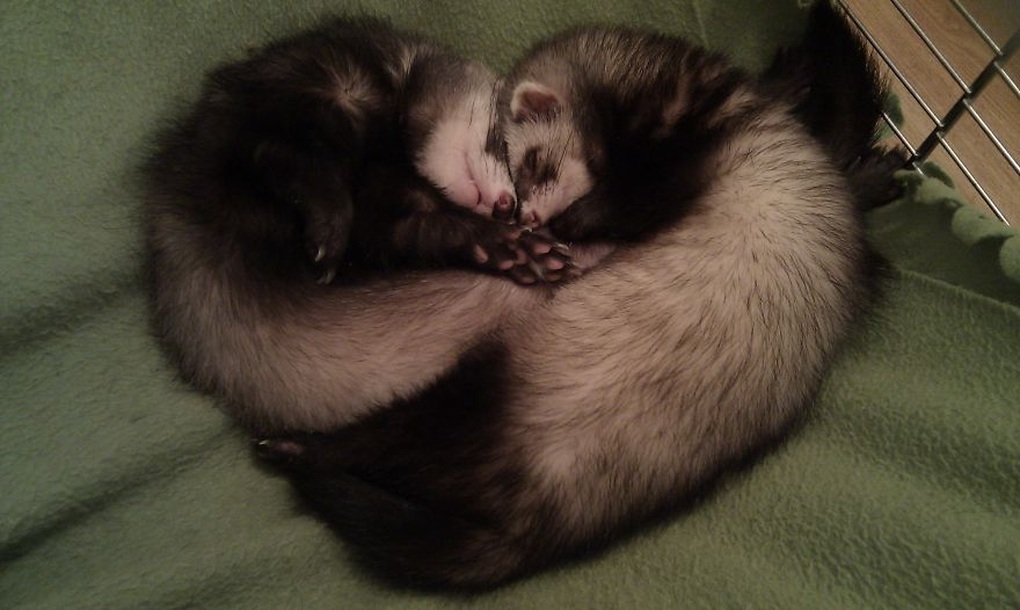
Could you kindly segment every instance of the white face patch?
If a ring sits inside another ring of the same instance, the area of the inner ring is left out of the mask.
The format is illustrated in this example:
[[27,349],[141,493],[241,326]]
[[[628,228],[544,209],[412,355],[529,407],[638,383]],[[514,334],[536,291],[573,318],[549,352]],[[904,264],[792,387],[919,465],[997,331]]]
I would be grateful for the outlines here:
[[594,181],[583,155],[580,136],[573,127],[569,115],[563,113],[550,120],[529,120],[508,124],[505,136],[507,143],[509,161],[520,204],[520,224],[533,228],[543,225],[561,213],[592,188]]
[[467,161],[467,145],[470,140],[470,131],[467,125],[454,121],[446,121],[437,126],[430,135],[423,149],[417,157],[416,164],[418,171],[440,189],[452,201],[458,205],[472,209],[481,203],[480,192],[471,175]]
[[502,199],[512,201],[514,191],[508,168],[502,161],[485,151],[491,114],[488,101],[471,96],[464,107],[444,118],[429,135],[428,140],[416,159],[416,169],[442,191],[453,203],[483,215],[491,215],[495,204]]
[[583,195],[590,191],[594,183],[585,163],[573,158],[567,158],[562,161],[556,178],[535,188],[529,196],[521,202],[520,209],[521,224],[530,228],[542,226],[560,214]]
[[475,207],[475,211],[484,215],[491,215],[495,204],[502,199],[512,201],[514,190],[508,167],[505,162],[484,151],[484,142],[482,147],[474,146],[469,148],[466,152],[466,157],[468,172],[480,195],[479,204]]

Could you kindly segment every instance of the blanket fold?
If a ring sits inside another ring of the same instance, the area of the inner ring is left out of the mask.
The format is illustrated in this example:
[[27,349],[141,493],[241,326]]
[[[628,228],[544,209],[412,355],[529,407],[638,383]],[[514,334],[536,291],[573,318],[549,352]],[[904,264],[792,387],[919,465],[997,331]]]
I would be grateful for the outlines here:
[[[388,589],[359,573],[341,541],[304,510],[284,480],[259,466],[249,453],[248,440],[208,399],[180,383],[150,336],[132,176],[160,119],[195,92],[204,70],[277,32],[307,24],[325,4],[190,0],[168,4],[80,4],[9,2],[0,12],[0,283],[0,608],[320,607],[441,608],[475,605],[494,608],[674,608],[1019,607],[1020,592],[1020,236],[971,209],[945,184],[910,174],[904,198],[869,215],[869,235],[892,266],[880,303],[861,323],[830,371],[812,414],[788,440],[672,517],[593,558],[559,568],[469,600]],[[584,1],[414,5],[387,0],[329,5],[334,11],[361,7],[430,34],[501,69],[538,36],[572,23],[598,20],[649,26],[693,37],[752,69],[765,65],[774,46],[797,38],[804,16],[798,2],[674,0]]]

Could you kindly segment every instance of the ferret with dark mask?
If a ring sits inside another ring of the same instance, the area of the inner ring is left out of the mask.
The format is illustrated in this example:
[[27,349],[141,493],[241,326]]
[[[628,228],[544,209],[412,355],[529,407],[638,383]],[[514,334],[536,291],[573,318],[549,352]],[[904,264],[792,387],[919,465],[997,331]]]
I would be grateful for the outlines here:
[[[618,27],[592,27],[567,32],[537,44],[509,75],[500,104],[511,168],[526,221],[548,222],[556,234],[579,243],[604,240],[617,245],[604,264],[504,322],[467,352],[450,375],[427,391],[333,434],[268,437],[258,444],[260,454],[282,465],[299,491],[353,546],[369,568],[400,583],[473,589],[490,587],[562,558],[591,551],[680,503],[724,470],[781,437],[811,402],[832,357],[872,294],[875,273],[865,241],[853,168],[885,157],[871,148],[878,115],[871,105],[844,121],[869,127],[855,146],[835,144],[853,128],[819,131],[804,103],[823,89],[815,87],[802,100],[787,101],[791,81],[752,79],[719,57],[671,36]],[[860,64],[843,65],[866,76],[845,95],[869,97],[882,89],[864,52]],[[861,45],[841,20],[813,20],[831,45]]]
[[[159,136],[156,150],[145,169],[145,221],[156,330],[190,383],[219,397],[230,412],[253,430],[322,430],[349,423],[373,409],[421,390],[451,367],[460,353],[505,317],[477,303],[504,301],[508,312],[524,311],[526,303],[544,299],[545,289],[530,293],[505,280],[459,272],[411,273],[406,268],[462,267],[528,283],[561,278],[569,259],[554,243],[487,216],[510,217],[515,203],[500,138],[493,136],[496,79],[484,66],[463,59],[417,36],[371,18],[340,18],[274,43],[244,59],[223,65],[209,74],[200,97],[187,114]],[[444,341],[422,340],[439,332]]]

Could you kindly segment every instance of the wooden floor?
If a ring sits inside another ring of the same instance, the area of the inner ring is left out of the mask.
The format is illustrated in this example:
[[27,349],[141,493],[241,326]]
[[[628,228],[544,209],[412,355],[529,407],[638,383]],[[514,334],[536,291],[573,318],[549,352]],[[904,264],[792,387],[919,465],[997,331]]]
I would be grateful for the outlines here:
[[[891,0],[845,0],[852,13],[861,21],[937,117],[943,117],[965,91],[940,63]],[[966,84],[971,83],[994,56],[992,49],[969,24],[949,0],[900,0],[900,4],[937,47]],[[965,114],[948,133],[946,139],[1009,222],[1020,226],[1020,177],[969,114]],[[997,75],[974,102],[972,106],[1000,140],[1002,145],[1016,160],[1020,161],[1020,99]],[[960,0],[1000,48],[1020,25],[1020,0]],[[888,77],[902,105],[904,116],[903,132],[916,149],[936,125],[929,115],[897,79],[889,72]],[[949,174],[957,188],[977,207],[990,213],[987,205],[943,147],[939,146],[929,158]],[[1004,67],[1015,83],[1020,84],[1020,56],[1019,52]]]

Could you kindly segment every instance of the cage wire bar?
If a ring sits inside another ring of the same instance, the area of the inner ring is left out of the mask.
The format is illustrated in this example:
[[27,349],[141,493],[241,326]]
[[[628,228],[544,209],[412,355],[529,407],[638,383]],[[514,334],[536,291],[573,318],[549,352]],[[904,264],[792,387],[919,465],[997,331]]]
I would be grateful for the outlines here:
[[916,149],[887,113],[882,113],[884,121],[909,154],[907,166],[924,175],[922,165],[937,147],[942,147],[998,219],[1005,223],[1009,222],[994,200],[946,138],[953,127],[965,114],[971,116],[1014,173],[1020,176],[1020,165],[972,103],[994,79],[999,78],[1020,102],[1020,89],[1005,69],[1005,63],[1020,49],[1020,28],[1015,31],[1001,48],[959,0],[948,0],[991,50],[992,58],[972,82],[966,82],[921,26],[899,0],[888,0],[959,87],[962,95],[942,117],[937,114],[895,63],[887,52],[844,0],[835,1],[872,47],[890,71],[933,122],[935,126]]

